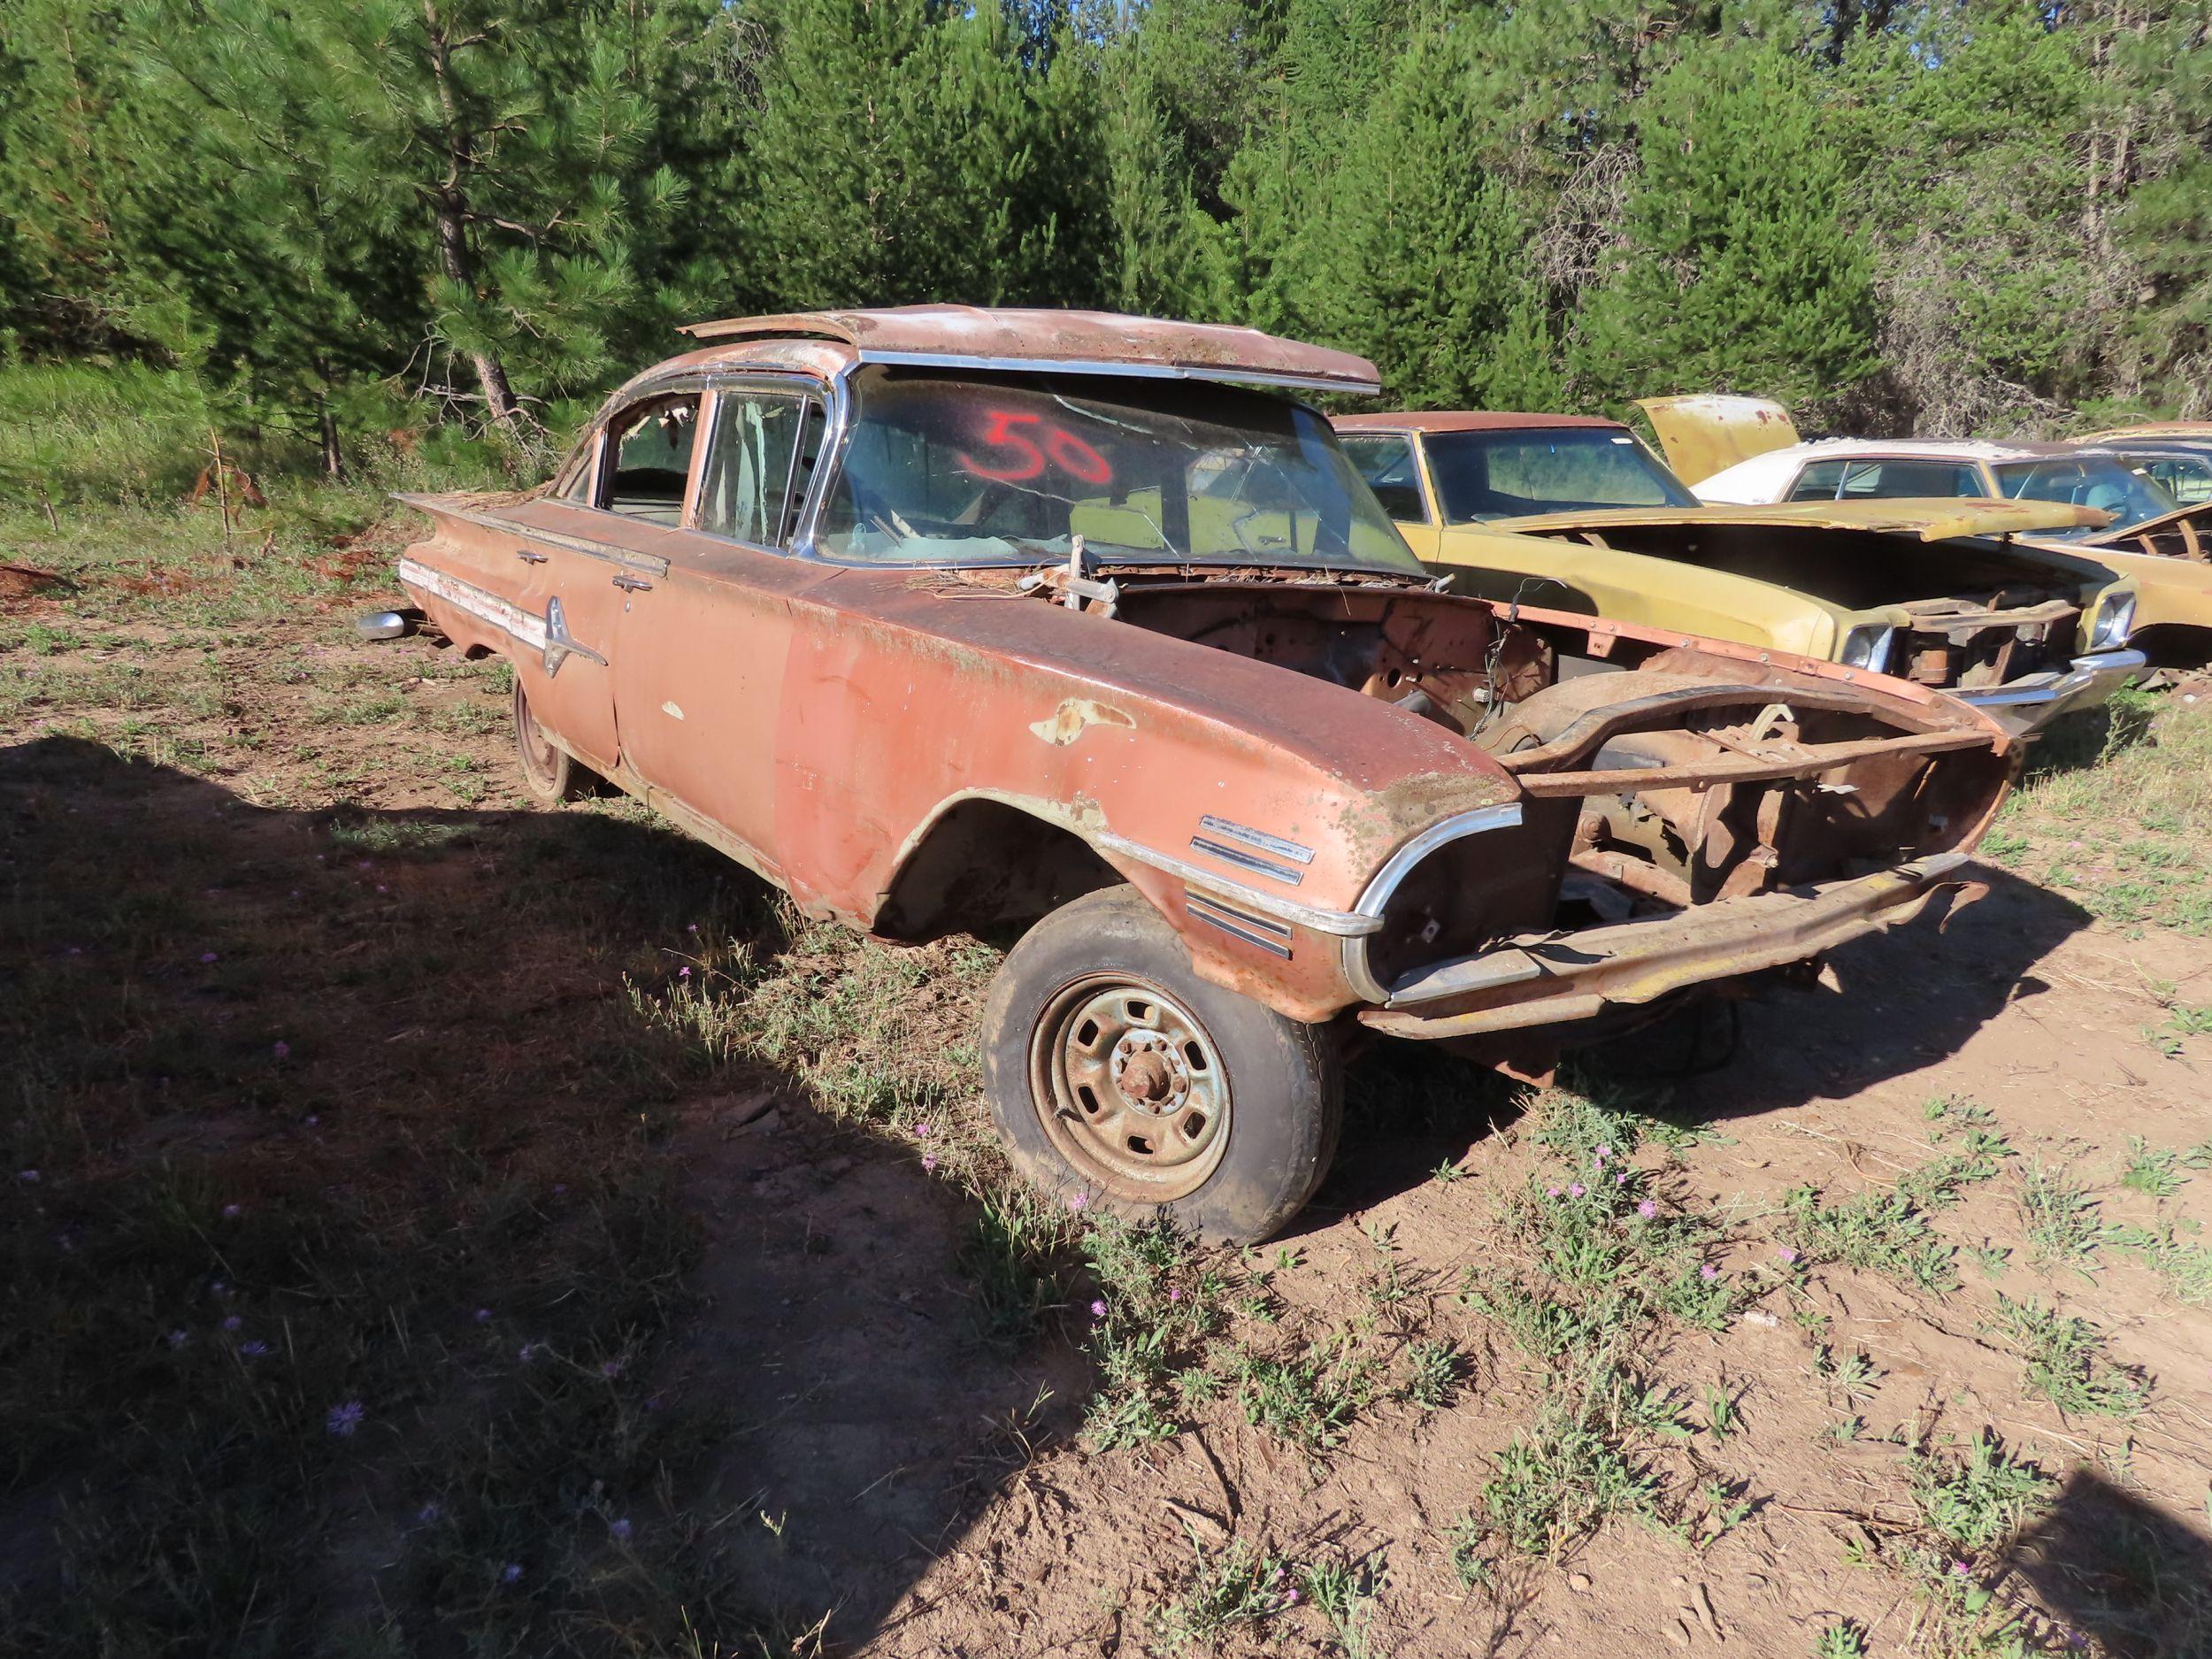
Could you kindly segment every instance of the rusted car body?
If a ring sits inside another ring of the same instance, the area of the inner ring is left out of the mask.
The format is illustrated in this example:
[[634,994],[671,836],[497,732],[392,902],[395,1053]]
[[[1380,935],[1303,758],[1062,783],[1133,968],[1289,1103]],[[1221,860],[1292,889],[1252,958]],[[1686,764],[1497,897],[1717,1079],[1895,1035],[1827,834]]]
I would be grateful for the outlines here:
[[1701,396],[1647,400],[1643,405],[1677,470],[1704,501],[1728,503],[1870,501],[1901,494],[1947,495],[1992,506],[2045,501],[2096,510],[2097,520],[2070,530],[2047,528],[2024,533],[2023,542],[2093,559],[2132,584],[2137,597],[2127,645],[2162,667],[2197,667],[2212,659],[2212,506],[2202,500],[2182,505],[2166,489],[2154,449],[2184,450],[2193,442],[2190,422],[2139,427],[2133,439],[2108,433],[2063,443],[1939,440],[1832,439],[1801,442],[1786,410],[1768,400],[1740,396]]
[[1132,1212],[1162,1207],[1214,1237],[1264,1237],[1310,1195],[1335,1143],[1341,1037],[1362,1027],[1410,1038],[1479,1040],[1530,1056],[1690,989],[1799,962],[1958,892],[1962,866],[2007,787],[2017,755],[1994,722],[1930,688],[1842,666],[1541,609],[1507,609],[1436,591],[1299,391],[1374,389],[1365,361],[1245,331],[1085,314],[933,308],[765,319],[695,329],[706,343],[623,387],[551,484],[524,495],[407,496],[432,526],[400,558],[400,584],[451,641],[511,659],[524,775],[548,799],[596,772],[787,891],[807,910],[895,940],[1023,926],[992,989],[983,1036],[987,1090],[1010,1153],[1029,1175]]
[[1877,668],[1956,693],[2025,735],[2070,710],[2101,700],[2142,664],[2126,648],[2135,585],[2082,557],[2016,544],[2026,534],[2099,526],[2106,515],[2052,502],[1869,499],[1732,506],[1704,504],[1623,424],[1598,417],[1480,411],[1340,415],[1335,422],[1342,440],[1423,562],[1465,593],[1530,601]]

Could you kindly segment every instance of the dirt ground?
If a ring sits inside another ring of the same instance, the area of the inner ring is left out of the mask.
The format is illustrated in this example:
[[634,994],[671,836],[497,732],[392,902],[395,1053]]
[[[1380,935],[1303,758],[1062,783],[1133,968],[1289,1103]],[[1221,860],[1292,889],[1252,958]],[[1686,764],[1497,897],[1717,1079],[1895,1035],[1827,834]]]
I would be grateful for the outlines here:
[[[2212,1213],[2212,942],[2168,901],[2206,876],[2203,820],[2162,796],[2106,863],[2066,789],[2177,741],[2183,706],[2010,810],[1981,902],[1839,953],[1822,982],[1677,1018],[1586,1058],[1546,1092],[1402,1048],[1363,1056],[1339,1165],[1289,1237],[1244,1256],[1164,1246],[1143,1289],[1068,1217],[1002,1222],[969,1042],[994,951],[972,941],[897,952],[807,928],[751,882],[618,801],[534,810],[514,787],[496,670],[458,664],[422,641],[357,645],[343,622],[378,600],[390,533],[221,618],[141,571],[104,549],[19,546],[11,557],[71,571],[79,591],[13,598],[1,616],[0,798],[23,972],[49,1013],[18,1040],[46,1046],[77,981],[68,919],[107,904],[73,842],[130,844],[102,867],[150,914],[186,880],[268,911],[266,972],[220,987],[147,979],[113,1029],[196,1019],[227,1034],[157,1107],[147,1068],[41,1056],[12,1134],[19,1277],[104,1225],[96,1194],[145,1168],[319,1158],[301,1193],[367,1181],[451,1111],[472,1129],[468,1167],[549,1194],[558,1125],[688,1240],[593,1338],[624,1437],[648,1414],[691,1426],[625,1462],[636,1533],[596,1451],[549,1452],[530,1502],[623,1546],[495,1618],[453,1587],[523,1545],[425,1542],[424,1470],[398,1450],[284,1500],[311,1512],[315,1586],[272,1651],[561,1651],[919,1655],[1816,1653],[2212,1654],[2212,1279],[2196,1227]],[[99,1559],[71,1508],[119,1501],[132,1471],[87,1463],[99,1414],[68,1420],[21,1387],[7,1517],[12,1613],[60,1651],[154,1651],[150,1639],[105,1644],[54,1609]],[[1594,1348],[1534,1340],[1513,1310],[1589,1308],[1541,1212],[1574,1172],[1621,1177],[1604,1237],[1673,1226],[1649,1271],[1687,1286],[1604,1334],[1606,1406],[1565,1375]],[[1141,1308],[1174,1361],[1146,1371],[1150,1428],[1116,1430],[1124,1310]],[[510,1383],[434,1358],[404,1375],[426,1422],[464,1419]],[[547,1321],[583,1274],[552,1225],[527,1246]],[[57,1318],[18,1283],[8,1366],[27,1375]],[[160,1611],[132,1629],[216,1651],[221,1622]],[[2114,920],[2109,896],[2155,863],[2166,911]],[[252,869],[232,886],[183,858],[214,836]],[[314,1084],[259,1078],[272,1041],[319,1067]],[[293,1432],[320,1447],[323,1397],[303,1390]],[[131,922],[173,956],[197,923]],[[100,1011],[85,1015],[87,1055],[125,1052]],[[625,1612],[569,1617],[627,1572]],[[529,881],[530,908],[485,908],[483,887]],[[1584,1101],[1618,1148],[1567,1133]],[[140,1381],[104,1385],[102,1409],[127,1414]],[[2180,864],[2139,851],[2153,831],[2185,849]],[[59,917],[31,889],[75,882]]]

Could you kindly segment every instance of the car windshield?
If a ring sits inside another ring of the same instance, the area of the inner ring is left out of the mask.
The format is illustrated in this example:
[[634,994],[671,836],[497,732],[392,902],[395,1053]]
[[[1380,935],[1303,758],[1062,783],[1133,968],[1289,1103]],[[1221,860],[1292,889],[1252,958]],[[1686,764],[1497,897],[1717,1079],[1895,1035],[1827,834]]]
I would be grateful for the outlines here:
[[1359,568],[1417,577],[1425,574],[1319,415],[1280,396],[1204,382],[1133,376],[972,375],[873,367],[856,377],[855,424],[822,512],[815,543],[824,557],[856,563],[949,565],[1035,563],[1066,558],[1078,534],[1098,564],[1179,562]]
[[1426,439],[1429,460],[1447,522],[1463,523],[1580,510],[1668,506],[1695,508],[1697,499],[1630,432],[1601,426],[1432,433]]
[[2109,457],[2081,456],[2027,462],[1995,464],[1993,467],[2000,491],[2008,497],[2098,508],[2116,514],[2111,526],[2081,526],[2047,533],[2062,539],[2082,539],[2158,517],[2175,510],[2175,500],[2146,475],[2124,461]]

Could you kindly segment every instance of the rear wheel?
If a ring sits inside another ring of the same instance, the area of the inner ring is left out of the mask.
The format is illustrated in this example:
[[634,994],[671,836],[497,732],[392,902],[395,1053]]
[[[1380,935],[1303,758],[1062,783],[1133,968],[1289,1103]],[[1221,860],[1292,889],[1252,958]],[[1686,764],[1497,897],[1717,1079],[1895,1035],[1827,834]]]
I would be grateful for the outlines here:
[[579,799],[590,793],[596,776],[550,741],[535,719],[518,677],[513,691],[513,714],[518,756],[525,790],[535,799],[551,804]]
[[1280,1228],[1312,1194],[1333,1156],[1341,1110],[1340,1062],[1326,1029],[1294,1021],[1195,976],[1182,942],[1140,894],[1123,886],[1085,895],[1045,917],[1010,952],[992,987],[985,1017],[986,1083],[1001,1133],[1017,1166],[1033,1181],[1116,1213],[1136,1217],[1161,1211],[1210,1240],[1238,1242],[1262,1240]]

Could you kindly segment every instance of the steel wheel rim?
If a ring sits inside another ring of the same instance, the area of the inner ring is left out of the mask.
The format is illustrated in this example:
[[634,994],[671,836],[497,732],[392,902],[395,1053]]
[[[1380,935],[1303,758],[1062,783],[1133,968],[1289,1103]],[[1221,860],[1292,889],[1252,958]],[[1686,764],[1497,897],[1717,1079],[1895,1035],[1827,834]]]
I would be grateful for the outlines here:
[[541,793],[551,789],[557,762],[557,750],[545,737],[530,708],[526,695],[517,687],[514,709],[521,764],[529,781]]
[[1140,1202],[1168,1202],[1190,1194],[1210,1179],[1227,1148],[1232,1120],[1229,1079],[1217,1045],[1194,1014],[1159,987],[1133,976],[1101,974],[1075,980],[1050,998],[1032,1031],[1030,1064],[1033,1102],[1048,1140],[1084,1180],[1116,1198]]

